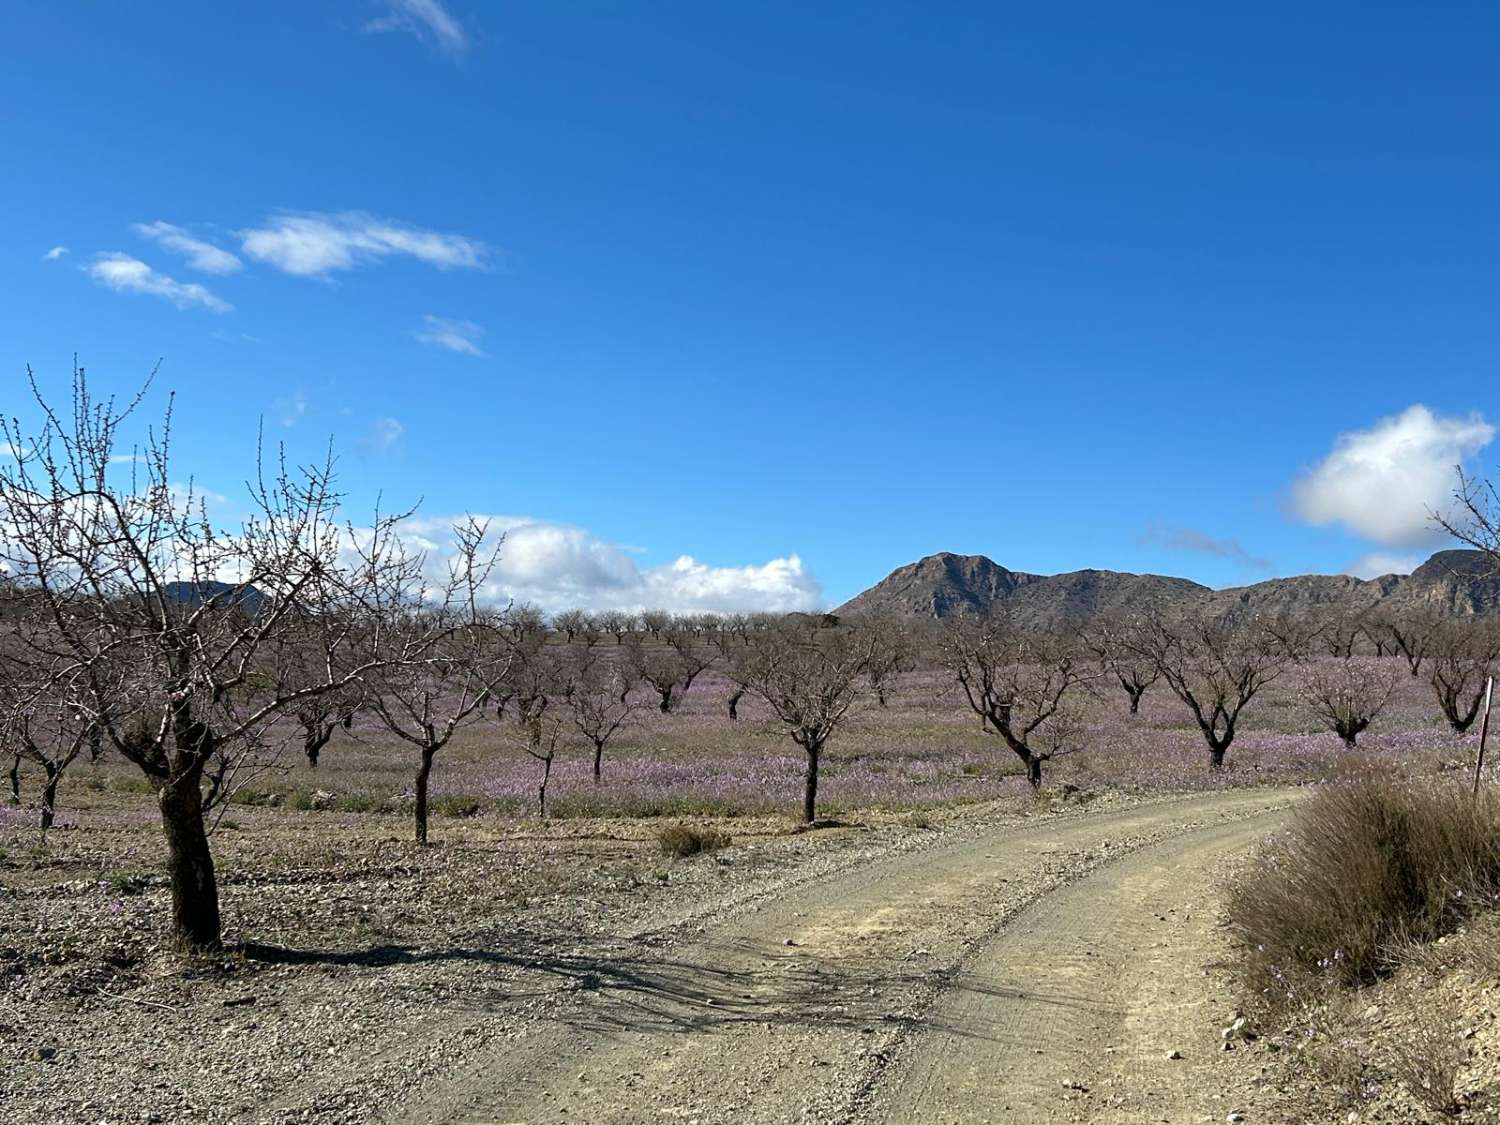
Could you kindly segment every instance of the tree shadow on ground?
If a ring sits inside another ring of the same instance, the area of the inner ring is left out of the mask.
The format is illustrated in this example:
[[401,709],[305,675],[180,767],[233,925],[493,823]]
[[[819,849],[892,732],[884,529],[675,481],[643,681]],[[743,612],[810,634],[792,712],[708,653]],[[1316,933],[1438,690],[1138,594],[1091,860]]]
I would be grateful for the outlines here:
[[910,959],[893,961],[864,957],[819,958],[799,949],[742,942],[700,944],[682,956],[661,952],[644,943],[601,942],[596,950],[559,951],[542,943],[515,939],[509,948],[425,947],[390,942],[354,950],[294,949],[247,942],[239,949],[247,959],[269,964],[330,966],[380,970],[404,966],[463,963],[494,968],[500,980],[468,982],[473,997],[503,1002],[542,995],[573,994],[554,1016],[561,1023],[587,1032],[698,1032],[742,1024],[815,1026],[869,1032],[902,1024],[1000,1042],[1000,1026],[967,1020],[962,1028],[949,1026],[929,1010],[928,999],[935,993],[963,992],[992,998],[1000,1004],[1035,1003],[1090,1012],[1107,1019],[1116,1009],[1101,995],[1034,992],[1008,973],[1005,980],[967,970],[935,968]]

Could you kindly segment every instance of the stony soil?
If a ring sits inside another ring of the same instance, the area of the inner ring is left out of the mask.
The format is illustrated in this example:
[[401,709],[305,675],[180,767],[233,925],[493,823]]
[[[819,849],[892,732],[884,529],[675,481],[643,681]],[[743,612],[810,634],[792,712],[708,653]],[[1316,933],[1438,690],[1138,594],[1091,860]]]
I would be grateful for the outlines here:
[[[443,823],[440,846],[419,850],[397,835],[399,819],[322,816],[263,832],[254,809],[219,840],[227,921],[236,950],[213,960],[185,960],[162,949],[156,928],[165,893],[142,853],[140,876],[129,876],[131,849],[150,845],[149,833],[55,835],[46,853],[7,857],[0,908],[0,1093],[5,1121],[200,1121],[703,1120],[860,1120],[896,1112],[926,1039],[948,1027],[955,998],[1003,994],[1004,943],[1063,888],[1084,896],[1067,910],[1093,922],[1073,927],[1118,987],[1143,933],[1139,910],[1117,941],[1091,885],[1107,891],[1114,871],[1135,873],[1168,840],[1203,838],[1203,846],[1158,862],[1197,881],[1155,875],[1151,895],[1111,896],[1108,909],[1158,909],[1170,934],[1190,912],[1203,930],[1170,965],[1201,981],[1212,929],[1204,896],[1218,851],[1243,847],[1271,822],[1252,819],[1287,802],[1283,791],[1247,790],[1165,799],[1114,796],[871,818],[855,826],[795,834],[781,821],[734,821],[730,848],[680,861],[659,855],[652,822]],[[1110,1103],[1094,1095],[1118,1033],[1108,1020],[1081,1054],[1048,1030],[1035,1049],[1063,1074],[1027,1071],[1060,1112],[1086,1115]],[[1225,1000],[1203,998],[1179,1031],[1136,1037],[1152,1055],[1212,1042]]]

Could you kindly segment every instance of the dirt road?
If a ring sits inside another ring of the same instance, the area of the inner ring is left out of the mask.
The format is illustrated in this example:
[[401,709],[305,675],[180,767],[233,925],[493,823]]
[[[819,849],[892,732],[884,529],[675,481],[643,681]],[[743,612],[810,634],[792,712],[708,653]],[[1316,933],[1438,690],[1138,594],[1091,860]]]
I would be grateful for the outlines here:
[[408,1122],[987,1122],[1223,1120],[1234,1108],[1212,1080],[1227,999],[1203,970],[1215,954],[1215,890],[1225,861],[1277,826],[1292,794],[1244,789],[1042,825],[1005,828],[941,848],[889,858],[800,888],[752,913],[726,920],[690,942],[649,930],[583,978],[571,1005],[546,1027],[483,1055],[415,1101],[391,1109],[388,1120]]

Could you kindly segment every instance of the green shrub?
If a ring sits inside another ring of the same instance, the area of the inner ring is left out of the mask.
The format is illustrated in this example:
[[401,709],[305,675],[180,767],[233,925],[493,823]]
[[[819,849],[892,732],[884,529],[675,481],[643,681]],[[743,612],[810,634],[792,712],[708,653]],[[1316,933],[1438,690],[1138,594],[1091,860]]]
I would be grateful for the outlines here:
[[478,815],[483,810],[483,803],[473,796],[458,794],[437,798],[432,805],[434,811],[439,815],[451,818],[466,818]]
[[298,788],[290,791],[286,797],[286,806],[299,811],[311,811],[318,807],[314,793],[308,790]]
[[678,824],[663,828],[656,835],[663,854],[684,858],[704,852],[716,850],[728,846],[732,837],[713,828]]
[[1404,781],[1388,773],[1369,772],[1328,783],[1297,813],[1289,830],[1265,847],[1250,871],[1231,888],[1227,912],[1237,949],[1236,970],[1246,988],[1273,1009],[1283,1008],[1328,984],[1349,987],[1373,981],[1398,967],[1403,945],[1432,941],[1455,928],[1466,916],[1493,903],[1500,888],[1500,804],[1487,792],[1475,800],[1465,785],[1446,781]]

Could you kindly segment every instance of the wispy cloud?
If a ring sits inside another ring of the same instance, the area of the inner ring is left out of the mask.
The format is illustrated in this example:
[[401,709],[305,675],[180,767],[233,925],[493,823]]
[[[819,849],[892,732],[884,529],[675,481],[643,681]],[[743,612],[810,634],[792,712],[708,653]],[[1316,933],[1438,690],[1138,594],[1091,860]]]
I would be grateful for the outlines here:
[[307,412],[308,402],[304,391],[299,388],[292,395],[275,400],[273,408],[282,426],[288,428],[295,426]]
[[58,245],[51,248],[42,256],[42,260],[47,261],[55,261],[60,259],[70,253],[69,247]]
[[363,29],[367,32],[402,32],[411,34],[438,49],[451,55],[458,56],[467,50],[470,42],[468,34],[461,23],[449,12],[439,0],[381,0],[384,14],[367,23]]
[[1441,543],[1447,536],[1432,522],[1431,513],[1448,511],[1457,481],[1455,469],[1494,439],[1497,429],[1476,412],[1462,417],[1444,417],[1417,403],[1396,416],[1382,419],[1369,429],[1339,435],[1331,452],[1295,484],[1292,498],[1295,514],[1314,525],[1341,523],[1363,538],[1391,547],[1411,549]]
[[144,262],[121,253],[101,254],[82,269],[99,284],[116,291],[146,294],[166,299],[181,309],[198,306],[220,313],[231,311],[232,306],[201,285],[194,283],[183,283],[156,271]]
[[238,271],[241,267],[241,261],[237,256],[208,242],[193,236],[183,229],[167,222],[158,221],[151,223],[138,223],[133,226],[134,231],[141,237],[155,242],[167,249],[183,256],[191,268],[207,273],[226,274]]
[[482,326],[470,321],[447,319],[428,315],[424,317],[424,328],[415,333],[415,338],[423,343],[476,357],[485,355],[478,343],[484,332]]
[[1389,574],[1409,574],[1426,560],[1420,555],[1414,555],[1373,552],[1360,558],[1345,569],[1345,573],[1363,579],[1370,579]]
[[1271,568],[1270,560],[1254,555],[1235,539],[1217,538],[1195,529],[1170,526],[1162,523],[1154,523],[1141,535],[1141,542],[1166,547],[1170,549],[1202,553],[1232,561],[1255,570],[1268,572]]
[[239,232],[245,254],[293,275],[317,277],[398,256],[409,257],[440,269],[475,269],[483,267],[488,251],[483,243],[463,236],[418,228],[356,212],[334,213],[288,213],[269,218],[263,226]]
[[380,449],[390,449],[399,442],[404,433],[404,427],[400,421],[393,417],[382,417],[376,419],[372,426],[368,444]]

